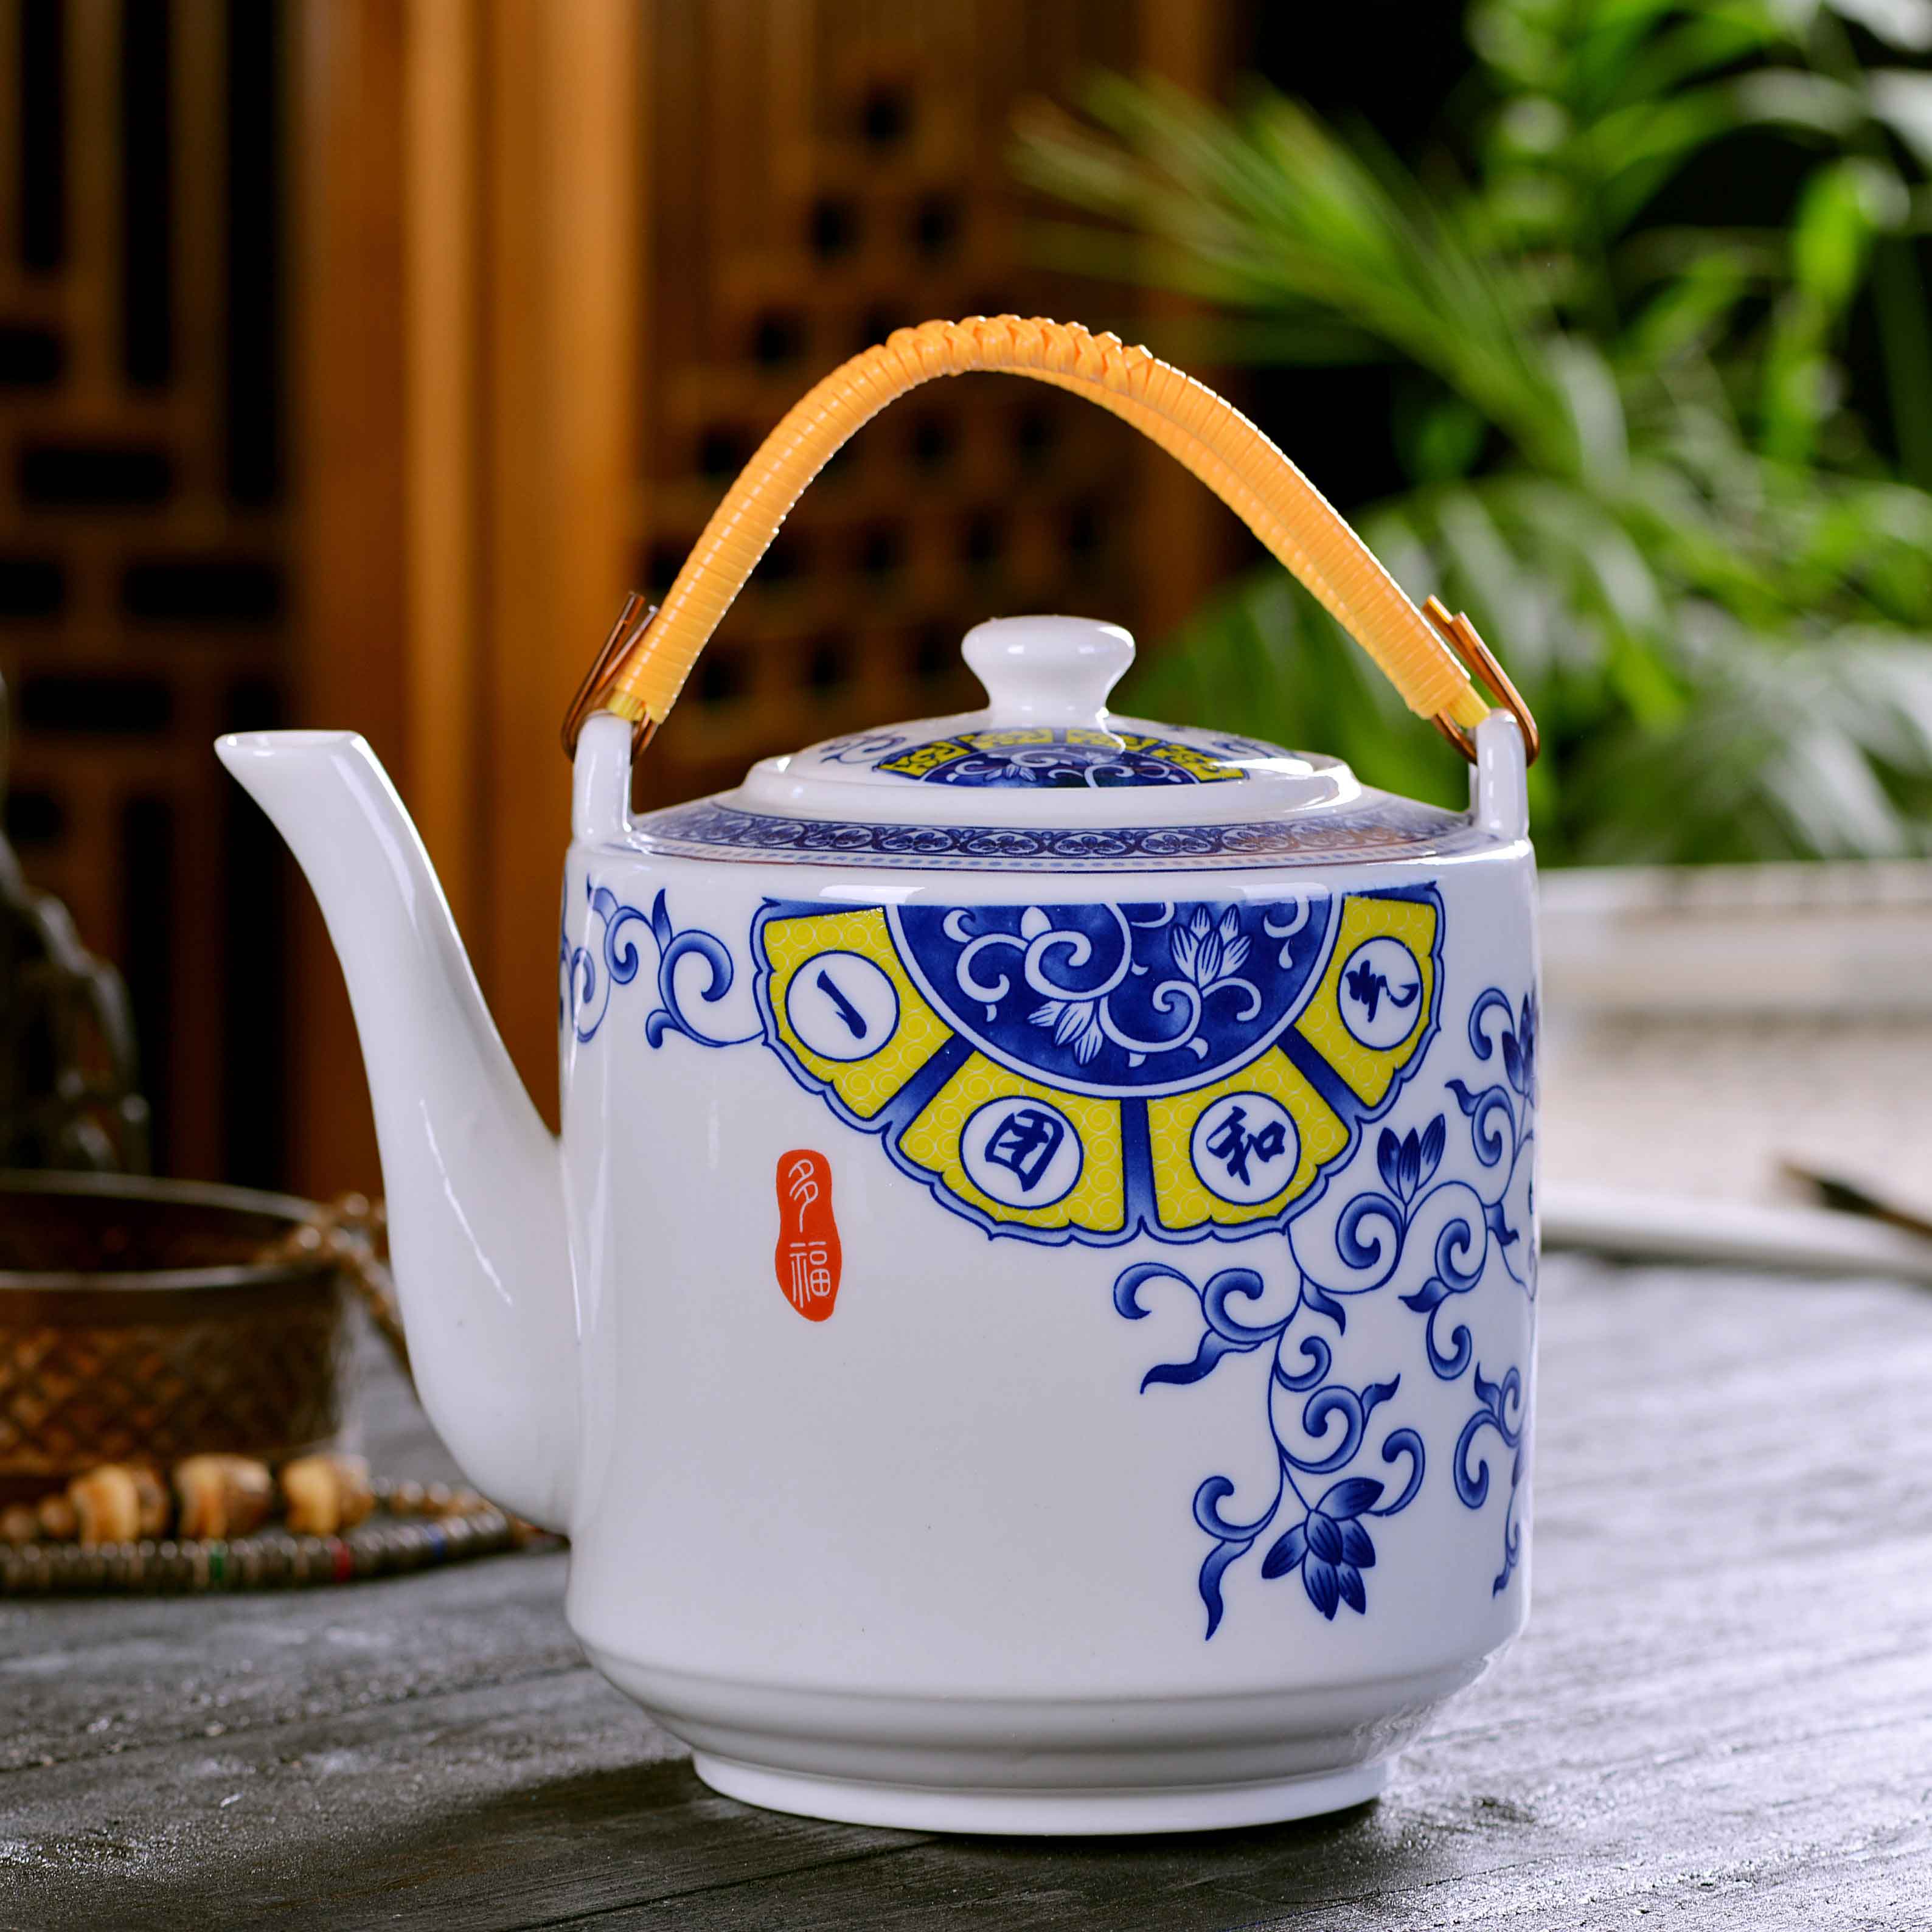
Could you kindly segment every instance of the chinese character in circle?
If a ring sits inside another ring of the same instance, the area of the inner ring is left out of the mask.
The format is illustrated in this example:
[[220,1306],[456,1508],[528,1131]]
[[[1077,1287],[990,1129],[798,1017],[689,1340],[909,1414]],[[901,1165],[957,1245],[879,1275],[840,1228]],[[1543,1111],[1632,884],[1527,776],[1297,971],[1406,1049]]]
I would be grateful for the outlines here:
[[1245,1186],[1250,1180],[1249,1162],[1251,1157],[1266,1164],[1283,1156],[1286,1150],[1286,1124],[1278,1120],[1272,1122],[1256,1136],[1246,1130],[1245,1109],[1238,1105],[1232,1107],[1224,1120],[1207,1143],[1207,1151],[1222,1162],[1231,1179]]
[[1381,1000],[1384,996],[1396,1009],[1406,1009],[1415,1003],[1420,992],[1420,981],[1398,992],[1370,960],[1365,960],[1343,974],[1344,982],[1349,997],[1365,1009],[1366,1023],[1373,1025]]
[[984,1156],[988,1162],[1008,1168],[1017,1177],[1023,1190],[1030,1192],[1042,1180],[1059,1148],[1066,1132],[1064,1124],[1052,1113],[1034,1107],[1018,1107],[1009,1114],[987,1142]]

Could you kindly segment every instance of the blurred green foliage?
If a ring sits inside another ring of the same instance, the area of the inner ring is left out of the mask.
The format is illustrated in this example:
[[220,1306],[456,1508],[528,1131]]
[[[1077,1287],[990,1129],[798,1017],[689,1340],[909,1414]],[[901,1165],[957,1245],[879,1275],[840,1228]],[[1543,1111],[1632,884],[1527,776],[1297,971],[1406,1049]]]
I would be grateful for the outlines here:
[[[1366,135],[1341,135],[1292,100],[1258,87],[1232,115],[1167,88],[1102,76],[1071,116],[1045,108],[1022,124],[1016,156],[1023,178],[1088,218],[1051,224],[1044,242],[1059,265],[1185,291],[1216,318],[1214,356],[1298,365],[1394,360],[1414,373],[1394,427],[1410,487],[1351,513],[1405,586],[1467,609],[1532,699],[1548,748],[1532,776],[1539,845],[1550,860],[1690,860],[1924,852],[1932,836],[1932,349],[1913,243],[1932,222],[1932,77],[1906,63],[1932,46],[1932,0],[1477,0],[1466,20],[1474,66],[1454,118],[1478,130],[1466,154],[1412,171]],[[1341,752],[1371,781],[1414,794],[1456,799],[1462,768],[1298,587],[1271,564],[1216,598],[1129,688],[1130,708]],[[1743,138],[1802,160],[1783,226],[1684,226],[1654,214],[1660,195],[1714,144]],[[1890,455],[1849,404],[1840,357],[1849,317],[1863,303],[1876,336]]]

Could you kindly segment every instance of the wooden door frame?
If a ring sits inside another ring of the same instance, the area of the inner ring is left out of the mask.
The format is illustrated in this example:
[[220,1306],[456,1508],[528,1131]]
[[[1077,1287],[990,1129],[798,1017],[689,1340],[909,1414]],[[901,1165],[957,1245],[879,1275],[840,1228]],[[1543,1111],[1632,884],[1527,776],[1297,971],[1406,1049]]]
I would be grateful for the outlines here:
[[[361,729],[390,768],[426,836],[506,1040],[541,1107],[554,1112],[556,892],[568,829],[568,773],[555,743],[562,709],[630,576],[645,144],[638,138],[643,11],[624,0],[292,0],[298,19],[295,79],[297,522],[301,590],[292,722]],[[373,1128],[346,997],[312,903],[302,894],[293,958],[293,1184],[315,1194],[376,1183]]]

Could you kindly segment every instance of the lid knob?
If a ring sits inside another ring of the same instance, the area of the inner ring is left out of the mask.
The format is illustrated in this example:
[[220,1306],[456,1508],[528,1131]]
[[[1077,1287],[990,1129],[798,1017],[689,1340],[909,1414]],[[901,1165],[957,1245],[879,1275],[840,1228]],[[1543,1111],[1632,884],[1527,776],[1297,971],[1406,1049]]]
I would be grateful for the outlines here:
[[1132,635],[1120,626],[1066,616],[1031,616],[989,620],[968,632],[962,646],[965,659],[986,688],[991,710],[998,718],[1090,725],[1104,724],[1108,694],[1134,660],[1135,646]]

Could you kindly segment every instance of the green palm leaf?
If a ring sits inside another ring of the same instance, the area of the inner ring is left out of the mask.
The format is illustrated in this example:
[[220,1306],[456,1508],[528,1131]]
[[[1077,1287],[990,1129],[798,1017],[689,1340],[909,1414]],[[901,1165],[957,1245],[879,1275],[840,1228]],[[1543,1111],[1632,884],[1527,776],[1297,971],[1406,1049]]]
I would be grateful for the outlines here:
[[[1923,851],[1932,839],[1932,495],[1887,474],[1844,400],[1834,356],[1860,292],[1910,261],[1893,238],[1911,218],[1912,154],[1932,147],[1924,76],[1857,66],[1836,16],[1906,46],[1932,22],[1925,0],[1479,0],[1469,38],[1492,104],[1467,175],[1439,163],[1424,182],[1366,139],[1345,140],[1299,104],[1258,88],[1231,115],[1164,86],[1102,76],[1082,97],[1082,118],[1043,108],[1018,130],[1015,165],[1027,183],[1097,219],[1054,223],[1042,236],[1060,266],[1183,290],[1219,318],[1204,338],[1229,357],[1294,364],[1382,360],[1408,365],[1431,392],[1403,436],[1414,482],[1399,497],[1354,508],[1366,535],[1413,595],[1438,590],[1498,644],[1538,709],[1550,753],[1533,774],[1540,842],[1550,856],[1676,860]],[[1127,695],[1136,708],[1337,750],[1373,783],[1439,800],[1460,795],[1460,761],[1413,721],[1330,620],[1272,567],[1228,586],[1142,668]],[[1646,228],[1644,211],[1696,154],[1747,129],[1798,145],[1811,162],[1785,230]],[[1914,340],[1894,326],[1886,352],[1900,410],[1914,400]]]

